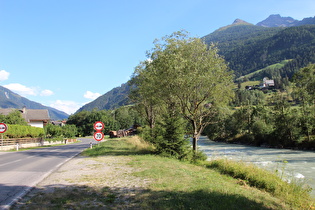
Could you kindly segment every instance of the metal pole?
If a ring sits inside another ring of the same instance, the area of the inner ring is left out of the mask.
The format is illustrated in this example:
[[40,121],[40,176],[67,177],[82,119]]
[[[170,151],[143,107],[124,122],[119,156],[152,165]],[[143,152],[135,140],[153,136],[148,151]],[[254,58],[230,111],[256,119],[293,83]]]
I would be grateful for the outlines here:
[[1,135],[1,150],[3,150],[3,132]]

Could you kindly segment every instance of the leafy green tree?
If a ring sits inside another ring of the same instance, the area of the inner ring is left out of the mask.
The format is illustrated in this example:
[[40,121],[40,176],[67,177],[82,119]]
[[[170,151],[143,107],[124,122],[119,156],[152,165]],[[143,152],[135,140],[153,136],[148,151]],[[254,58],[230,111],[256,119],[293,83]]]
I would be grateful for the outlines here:
[[142,62],[136,67],[133,75],[129,83],[133,86],[129,95],[130,99],[137,103],[135,106],[138,112],[145,116],[145,120],[151,129],[153,129],[155,125],[158,116],[161,110],[162,103],[159,97],[155,94],[155,90],[154,83],[150,83],[154,80],[153,67],[151,64],[151,60],[147,60]]
[[185,123],[183,119],[179,115],[175,114],[165,114],[163,117],[163,121],[159,122],[161,123],[160,129],[161,128],[161,138],[155,143],[156,149],[158,153],[163,155],[166,156],[174,157],[180,159],[188,159],[189,151],[190,153],[189,146],[189,139],[185,138]]
[[301,123],[303,132],[307,137],[310,142],[311,139],[311,135],[314,128],[314,124],[315,92],[315,64],[310,64],[306,67],[301,69],[294,75],[293,80],[295,83],[295,85],[293,93],[294,98],[300,102],[302,107],[301,118],[302,118]]
[[178,107],[182,116],[190,122],[192,128],[193,142],[193,150],[197,152],[197,142],[202,132],[207,125],[211,123],[213,118],[218,112],[218,107],[225,105],[230,101],[233,96],[233,86],[232,73],[228,69],[224,59],[219,56],[217,48],[213,46],[208,47],[200,38],[189,38],[187,32],[176,32],[171,35],[155,41],[155,46],[152,51],[148,53],[148,60],[140,71],[136,69],[134,76],[140,78],[137,85],[140,90],[138,94],[145,100],[153,101],[157,104],[163,104],[166,109],[173,106]]
[[106,135],[110,130],[118,130],[119,128],[119,123],[114,119],[114,115],[111,112],[113,111],[102,110],[100,111],[95,109],[91,111],[82,111],[75,114],[69,116],[67,123],[67,124],[71,125],[75,125],[77,128],[78,135],[83,136],[88,136],[93,134],[94,130],[93,126],[96,121],[101,121],[104,123],[105,127],[103,131]]
[[0,121],[9,124],[26,125],[28,125],[24,118],[22,116],[21,112],[18,110],[16,110],[11,112],[7,115],[2,115],[1,113],[0,117]]
[[130,107],[121,107],[113,111],[114,117],[114,118],[117,122],[119,125],[119,129],[126,129],[132,126],[133,125],[135,120],[134,119],[131,113]]
[[62,127],[60,126],[55,125],[48,123],[50,124],[48,124],[44,127],[45,131],[46,137],[50,138],[55,137],[61,137],[63,133],[62,131]]
[[77,129],[75,125],[70,125],[66,124],[66,125],[61,127],[62,129],[62,135],[66,138],[71,138],[76,136],[77,134]]
[[274,115],[275,113],[274,122],[274,128],[275,126],[274,132],[274,136],[276,139],[276,143],[281,146],[294,146],[301,141],[301,134],[300,117],[300,113],[298,109],[296,109],[292,108],[288,102],[284,99],[280,98],[274,108]]
[[315,64],[311,64],[306,67],[301,69],[294,75],[293,80],[295,83],[295,89],[294,93],[295,97],[299,100],[304,104],[310,104],[314,105],[315,99]]

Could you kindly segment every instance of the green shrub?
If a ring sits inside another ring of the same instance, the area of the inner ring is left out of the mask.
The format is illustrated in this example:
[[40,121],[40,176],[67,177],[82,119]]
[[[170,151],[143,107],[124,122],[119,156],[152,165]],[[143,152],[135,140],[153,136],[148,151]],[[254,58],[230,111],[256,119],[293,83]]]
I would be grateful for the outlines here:
[[34,138],[43,137],[44,135],[44,129],[42,128],[29,126],[21,125],[8,125],[8,129],[5,133],[5,135],[9,138],[24,138],[29,137]]

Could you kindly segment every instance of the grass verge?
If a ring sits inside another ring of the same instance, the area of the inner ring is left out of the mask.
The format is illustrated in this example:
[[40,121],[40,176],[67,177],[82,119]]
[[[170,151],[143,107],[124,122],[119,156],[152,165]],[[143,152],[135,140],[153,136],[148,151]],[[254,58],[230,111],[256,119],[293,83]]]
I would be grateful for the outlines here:
[[[150,180],[145,188],[141,191],[137,191],[130,202],[132,203],[132,209],[246,209],[312,209],[313,201],[304,189],[297,187],[293,190],[289,190],[289,184],[283,181],[271,173],[257,168],[253,166],[223,160],[212,162],[207,162],[201,165],[195,165],[173,159],[151,155],[152,146],[135,137],[133,138],[123,138],[115,140],[110,140],[100,144],[92,149],[85,150],[83,154],[92,158],[100,158],[103,156],[112,156],[122,158],[126,157],[126,165],[134,169],[128,173],[133,176],[143,180]],[[76,190],[65,191],[60,199],[61,192],[55,192],[45,195],[40,195],[43,202],[57,203],[55,207],[63,209],[70,207],[87,208],[103,208],[116,209],[120,207],[115,205],[120,194],[113,189],[109,189],[99,183],[98,188],[84,187],[77,186]],[[33,199],[29,203],[40,202]],[[72,194],[79,191],[78,195]],[[89,202],[94,199],[96,202]]]

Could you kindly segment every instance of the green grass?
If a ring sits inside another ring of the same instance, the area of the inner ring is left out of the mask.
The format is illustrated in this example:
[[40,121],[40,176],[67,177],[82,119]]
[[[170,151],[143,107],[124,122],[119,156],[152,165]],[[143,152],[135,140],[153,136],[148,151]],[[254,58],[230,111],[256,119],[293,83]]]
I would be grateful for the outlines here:
[[[92,149],[87,149],[83,154],[93,157],[102,156],[128,156],[126,165],[135,169],[131,174],[144,180],[149,180],[148,186],[132,198],[135,203],[134,209],[226,209],[312,209],[314,200],[311,199],[307,191],[296,185],[291,185],[283,181],[274,174],[250,165],[223,160],[200,163],[196,165],[168,158],[151,155],[152,146],[136,138],[120,138],[122,139],[111,140],[101,143]],[[81,193],[73,195],[73,190],[64,190],[61,197],[57,194],[42,198],[43,202],[56,202],[56,208],[70,208],[78,203],[79,209],[83,202],[89,203],[93,199],[97,202],[100,208],[110,202],[114,210],[116,195],[113,189],[91,189],[90,187],[85,189],[81,188],[77,190]]]
[[246,75],[240,77],[235,80],[239,80],[242,79],[246,77],[246,78],[250,79],[255,76],[255,74],[266,70],[269,69],[279,69],[283,67],[284,65],[290,61],[291,61],[289,58],[288,60],[284,60],[279,63],[273,64],[266,67],[262,69],[260,69],[256,71],[250,73]]
[[106,205],[111,204],[115,201],[116,197],[115,193],[113,193],[109,188],[94,189],[87,186],[82,186],[78,187],[70,187],[59,189],[55,189],[54,192],[40,194],[35,197],[30,201],[27,204],[31,206],[31,208],[25,208],[28,209],[102,209],[106,207]]

